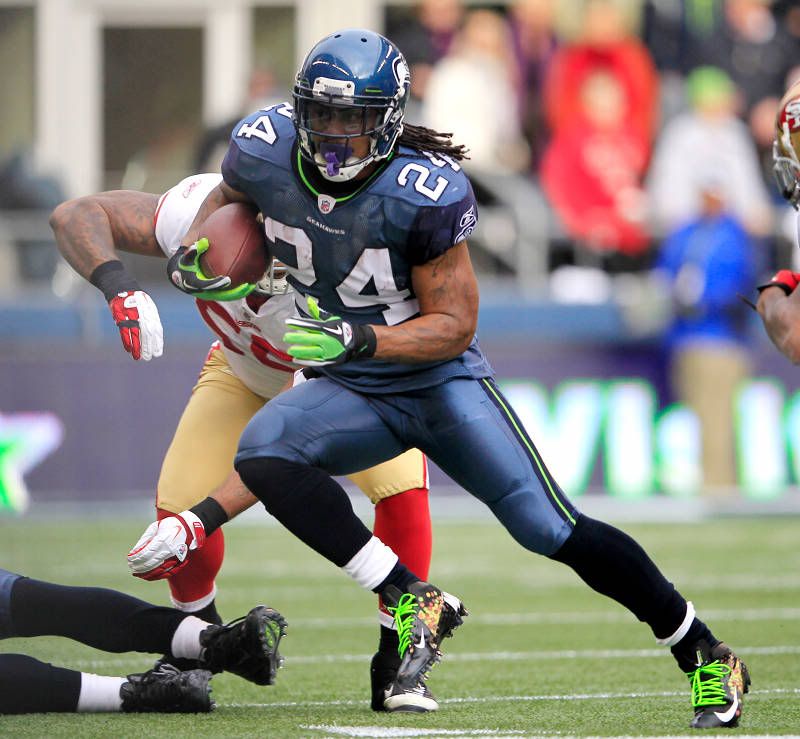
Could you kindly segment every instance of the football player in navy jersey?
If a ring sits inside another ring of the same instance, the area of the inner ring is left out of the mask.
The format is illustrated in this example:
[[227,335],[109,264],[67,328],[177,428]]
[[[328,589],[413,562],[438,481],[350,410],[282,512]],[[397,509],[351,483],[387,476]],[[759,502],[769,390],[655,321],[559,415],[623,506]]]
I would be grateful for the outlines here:
[[[494,380],[492,370],[475,339],[479,295],[466,241],[476,222],[477,210],[472,188],[459,163],[465,152],[446,135],[403,123],[410,78],[403,56],[389,40],[369,30],[351,29],[331,34],[313,47],[298,71],[291,104],[258,111],[236,125],[222,169],[223,181],[206,199],[183,241],[184,250],[173,265],[171,280],[188,293],[206,287],[197,269],[197,227],[210,212],[232,201],[252,201],[260,208],[274,255],[287,266],[297,302],[297,316],[286,320],[289,353],[308,368],[292,389],[272,400],[252,418],[241,437],[235,465],[244,483],[286,528],[390,604],[399,634],[400,667],[385,694],[384,708],[430,710],[425,678],[440,656],[441,641],[460,623],[465,611],[459,600],[415,575],[359,521],[343,489],[331,477],[389,458],[416,445],[457,483],[484,502],[522,547],[570,566],[590,587],[620,602],[651,628],[659,644],[669,647],[691,684],[695,728],[737,725],[750,680],[746,666],[708,628],[637,543],[621,531],[581,514],[563,493]],[[230,512],[219,495],[191,508],[195,518],[215,526]],[[157,530],[147,546],[148,565],[171,554]],[[193,545],[193,532],[184,526],[184,544]]]
[[[239,511],[257,502],[240,481],[232,466],[239,437],[252,415],[288,383],[297,367],[283,342],[284,319],[293,315],[295,300],[280,267],[272,263],[254,292],[237,297],[241,290],[217,291],[207,300],[195,292],[198,311],[217,338],[208,353],[166,453],[156,487],[156,514],[168,524],[179,525],[176,515],[201,501],[223,486],[230,505],[237,498]],[[161,195],[131,191],[111,191],[74,199],[61,204],[50,217],[58,249],[71,266],[105,295],[127,352],[135,359],[146,361],[162,354],[162,329],[156,305],[118,259],[119,251],[169,259],[179,248],[181,239],[209,191],[221,181],[221,174],[192,174]],[[419,450],[410,450],[394,459],[349,477],[374,504],[374,532],[423,577],[427,577],[432,545],[428,497],[427,462]],[[222,623],[216,608],[217,578],[226,548],[221,527],[205,540],[198,556],[172,559],[159,573],[147,572],[146,579],[167,577],[173,606],[207,621]],[[385,685],[394,677],[400,661],[392,618],[383,608],[379,609],[380,642],[370,665],[371,705],[382,711]],[[197,464],[197,440],[202,438],[202,464]],[[131,557],[141,562],[135,546]],[[175,665],[174,656],[165,655],[166,660]],[[187,661],[177,663],[186,670]]]
[[261,604],[226,626],[213,624],[176,609],[151,604],[118,591],[93,587],[71,587],[28,578],[0,568],[0,640],[17,637],[62,636],[108,652],[120,653],[128,651],[170,653],[175,659],[188,658],[197,662],[198,669],[182,671],[165,662],[144,673],[120,677],[105,676],[58,667],[21,654],[0,653],[0,714],[59,712],[208,712],[214,708],[209,685],[212,674],[228,670],[259,685],[272,685],[282,660],[277,649],[288,624],[278,612]]

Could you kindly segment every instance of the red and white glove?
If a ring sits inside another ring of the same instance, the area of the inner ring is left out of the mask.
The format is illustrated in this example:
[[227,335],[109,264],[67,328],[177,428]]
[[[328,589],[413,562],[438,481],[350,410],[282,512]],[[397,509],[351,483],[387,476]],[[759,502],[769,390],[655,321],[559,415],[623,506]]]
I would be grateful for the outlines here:
[[109,303],[113,318],[119,330],[124,349],[131,354],[134,360],[142,359],[148,362],[151,358],[161,356],[163,349],[163,329],[156,305],[148,294],[140,290],[118,293]]
[[186,510],[179,514],[165,518],[150,525],[127,555],[128,565],[134,576],[147,580],[165,579],[172,576],[187,564],[189,552],[200,548],[204,545],[206,537],[203,523],[193,512]]

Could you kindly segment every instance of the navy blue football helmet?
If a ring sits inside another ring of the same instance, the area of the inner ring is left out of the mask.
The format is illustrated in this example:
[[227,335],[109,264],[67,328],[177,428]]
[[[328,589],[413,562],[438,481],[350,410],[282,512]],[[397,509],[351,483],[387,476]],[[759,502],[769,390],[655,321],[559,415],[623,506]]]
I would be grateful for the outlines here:
[[[409,95],[410,79],[408,66],[401,52],[387,39],[372,31],[361,29],[347,29],[330,34],[312,48],[298,71],[293,91],[294,109],[293,119],[296,127],[302,156],[316,165],[326,179],[334,181],[349,181],[370,164],[389,156],[402,130],[406,103]],[[365,155],[357,157],[351,145],[353,138],[369,136],[369,148]]]

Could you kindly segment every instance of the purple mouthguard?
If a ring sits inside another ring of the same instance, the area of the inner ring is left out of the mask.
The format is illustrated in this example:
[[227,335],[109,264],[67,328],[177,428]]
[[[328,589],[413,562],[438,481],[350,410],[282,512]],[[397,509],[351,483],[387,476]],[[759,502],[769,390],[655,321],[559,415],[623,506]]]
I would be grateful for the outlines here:
[[352,149],[346,144],[322,143],[319,148],[326,162],[326,171],[329,177],[338,175],[341,167],[346,160],[352,153]]

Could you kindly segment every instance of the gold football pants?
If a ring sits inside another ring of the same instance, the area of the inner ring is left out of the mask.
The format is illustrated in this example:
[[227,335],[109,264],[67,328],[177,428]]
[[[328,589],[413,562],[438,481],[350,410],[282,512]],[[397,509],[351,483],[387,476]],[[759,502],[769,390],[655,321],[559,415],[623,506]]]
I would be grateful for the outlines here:
[[[232,372],[222,350],[218,348],[210,352],[180,420],[164,460],[158,482],[157,507],[176,514],[200,502],[222,484],[231,472],[239,438],[247,423],[269,398],[263,398],[246,387]],[[424,457],[419,450],[412,449],[391,460],[348,477],[375,503],[404,491],[427,486],[427,471]],[[266,372],[278,372],[267,368]]]

